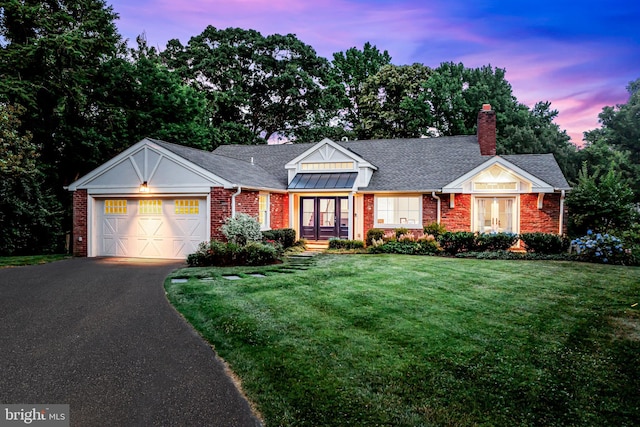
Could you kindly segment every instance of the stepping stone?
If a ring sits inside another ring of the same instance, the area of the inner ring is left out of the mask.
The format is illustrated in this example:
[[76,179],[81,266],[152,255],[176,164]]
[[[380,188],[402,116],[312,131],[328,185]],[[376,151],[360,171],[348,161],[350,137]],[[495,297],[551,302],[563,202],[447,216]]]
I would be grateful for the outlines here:
[[229,275],[225,276],[221,276],[224,278],[230,280],[238,280],[243,279],[239,276],[235,275]]
[[255,277],[262,278],[267,276],[264,275],[259,273],[255,273],[253,274],[249,274],[250,276]]
[[182,278],[175,278],[171,280],[171,283],[187,283],[188,281],[188,279]]

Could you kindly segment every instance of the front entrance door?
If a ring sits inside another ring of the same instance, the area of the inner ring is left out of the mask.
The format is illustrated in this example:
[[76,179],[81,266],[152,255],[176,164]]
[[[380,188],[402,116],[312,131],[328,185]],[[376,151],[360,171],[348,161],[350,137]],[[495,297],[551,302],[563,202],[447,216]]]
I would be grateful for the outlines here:
[[331,238],[348,238],[348,222],[349,218],[348,201],[348,197],[301,197],[300,202],[301,207],[300,212],[301,237],[310,240],[327,240]]
[[482,198],[476,198],[476,231],[483,233],[500,232],[507,232],[512,233],[515,228],[514,220],[515,216],[513,211],[515,198],[498,197]]

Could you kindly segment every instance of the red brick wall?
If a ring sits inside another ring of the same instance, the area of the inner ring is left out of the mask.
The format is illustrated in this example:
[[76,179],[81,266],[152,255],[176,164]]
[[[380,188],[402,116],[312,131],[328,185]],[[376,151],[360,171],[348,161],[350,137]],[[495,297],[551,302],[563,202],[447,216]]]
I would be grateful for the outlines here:
[[[211,239],[222,240],[226,240],[221,231],[221,227],[224,223],[225,219],[231,216],[232,212],[232,195],[238,191],[234,189],[229,190],[218,187],[211,189]],[[257,218],[259,213],[259,192],[255,191],[243,191],[236,197],[236,213],[245,213]]]
[[375,209],[374,204],[374,194],[365,194],[363,198],[364,218],[363,217],[364,232],[363,236],[365,236],[368,230],[375,227],[374,220]]
[[[545,194],[542,209],[538,209],[538,193],[524,194],[520,196],[520,233],[536,232],[553,233],[557,234],[559,230],[560,194]],[[565,214],[564,225],[566,231],[566,223],[567,219]]]
[[[437,221],[437,200],[428,194],[424,194],[422,202],[422,224],[426,225]],[[442,199],[447,197],[441,196],[441,200]]]
[[273,229],[289,228],[289,195],[280,193],[270,193],[270,228]]
[[73,255],[79,257],[86,257],[88,254],[87,246],[88,242],[88,231],[87,226],[88,216],[87,205],[88,201],[87,190],[76,190],[73,194],[73,231],[72,235],[73,241]]
[[454,208],[450,208],[450,200],[449,195],[445,195],[441,196],[442,201],[441,206],[442,211],[441,216],[441,223],[445,226],[447,231],[471,231],[472,222],[471,221],[471,194],[455,194]]

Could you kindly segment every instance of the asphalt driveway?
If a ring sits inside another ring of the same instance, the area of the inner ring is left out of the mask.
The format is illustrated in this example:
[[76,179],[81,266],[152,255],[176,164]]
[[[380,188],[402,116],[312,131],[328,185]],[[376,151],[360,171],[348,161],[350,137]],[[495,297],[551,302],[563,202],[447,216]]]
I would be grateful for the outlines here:
[[7,404],[70,404],[71,426],[256,426],[260,424],[210,348],[167,302],[162,284],[166,275],[181,264],[170,261],[77,258],[38,266],[0,269],[0,402]]

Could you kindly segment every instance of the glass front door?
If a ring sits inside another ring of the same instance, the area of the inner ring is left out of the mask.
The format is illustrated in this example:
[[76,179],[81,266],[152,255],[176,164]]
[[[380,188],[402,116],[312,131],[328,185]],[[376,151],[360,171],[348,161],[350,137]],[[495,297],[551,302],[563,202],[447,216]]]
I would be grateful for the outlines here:
[[327,240],[334,237],[344,238],[348,238],[348,199],[345,197],[301,197],[300,204],[301,237],[310,240]]
[[514,219],[515,219],[514,211],[515,198],[491,197],[493,198],[476,198],[476,222],[475,231],[484,233],[499,232],[507,232],[512,233],[515,229]]

